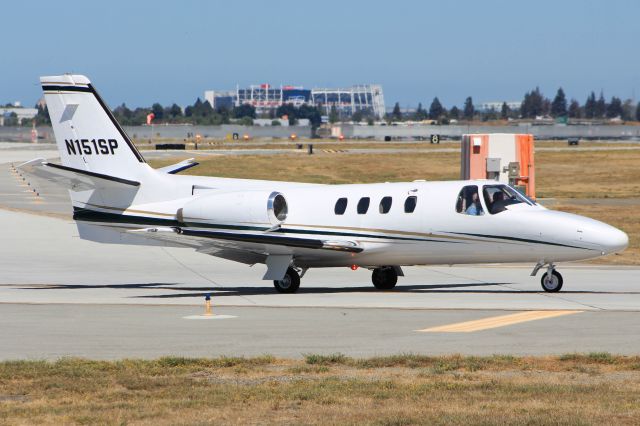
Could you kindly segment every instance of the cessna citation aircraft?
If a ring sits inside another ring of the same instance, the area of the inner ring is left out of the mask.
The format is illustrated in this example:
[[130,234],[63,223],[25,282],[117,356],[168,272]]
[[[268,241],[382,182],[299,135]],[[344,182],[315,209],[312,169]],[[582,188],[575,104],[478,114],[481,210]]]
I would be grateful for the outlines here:
[[623,250],[629,244],[627,235],[614,227],[588,218],[547,209],[508,186],[494,181],[461,181],[328,185],[176,175],[181,171],[197,165],[192,159],[159,169],[150,168],[87,78],[81,75],[63,75],[40,78],[53,127],[62,165],[36,159],[21,165],[23,171],[68,187],[73,206],[73,215],[81,238],[106,243],[156,245],[192,248],[199,252],[247,264],[265,263],[268,269],[262,279],[273,280],[277,292],[296,293],[301,278],[309,268],[334,267],[363,267],[372,270],[373,285],[379,289],[393,289],[405,265],[532,262],[532,276],[544,267],[541,283],[544,291],[555,292],[561,289],[563,281],[555,266],[556,262],[588,259]]

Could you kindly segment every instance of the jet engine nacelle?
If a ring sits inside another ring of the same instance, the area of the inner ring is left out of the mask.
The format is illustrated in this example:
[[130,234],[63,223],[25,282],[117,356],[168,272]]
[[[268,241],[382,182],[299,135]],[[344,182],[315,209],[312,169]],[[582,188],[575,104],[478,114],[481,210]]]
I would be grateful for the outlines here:
[[285,197],[280,192],[258,191],[243,191],[241,192],[233,192],[203,195],[185,204],[177,213],[177,219],[184,223],[204,221],[214,223],[250,223],[255,224],[268,223],[274,226],[283,223],[287,217],[288,207]]

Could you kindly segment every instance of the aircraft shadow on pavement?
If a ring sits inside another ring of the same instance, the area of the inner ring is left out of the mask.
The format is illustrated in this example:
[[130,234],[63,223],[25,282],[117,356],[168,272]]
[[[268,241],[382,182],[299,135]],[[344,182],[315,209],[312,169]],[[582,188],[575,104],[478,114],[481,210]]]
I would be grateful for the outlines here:
[[[158,299],[171,298],[205,297],[207,294],[216,297],[268,295],[278,294],[274,288],[269,286],[210,286],[179,286],[179,283],[125,283],[127,284],[73,285],[62,284],[39,286],[25,286],[20,288],[32,290],[54,290],[58,289],[69,290],[116,289],[138,289],[169,290],[171,293],[130,296],[134,298],[154,298]],[[493,283],[466,283],[415,285],[399,285],[390,291],[380,291],[371,286],[345,287],[326,287],[314,286],[302,287],[298,290],[298,294],[337,294],[360,293],[424,293],[443,294],[447,293],[460,294],[547,294],[540,290],[520,290],[516,288],[504,287],[515,284],[506,282],[497,282]],[[563,291],[559,294],[640,294],[640,292],[624,292],[578,290],[574,291]]]

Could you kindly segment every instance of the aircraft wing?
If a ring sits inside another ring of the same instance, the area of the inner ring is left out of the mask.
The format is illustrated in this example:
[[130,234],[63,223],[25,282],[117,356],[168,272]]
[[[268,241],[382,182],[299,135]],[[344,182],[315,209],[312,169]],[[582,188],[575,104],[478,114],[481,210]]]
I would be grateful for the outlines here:
[[139,182],[74,168],[47,162],[45,159],[34,159],[23,164],[18,167],[26,173],[58,184],[74,191],[81,191],[99,188],[128,188],[135,189],[140,186]]
[[132,230],[126,232],[138,234],[147,238],[176,243],[194,248],[200,252],[245,263],[255,263],[262,262],[270,253],[270,248],[283,247],[333,251],[355,253],[359,253],[365,250],[355,242],[347,241],[336,241],[308,238],[293,237],[263,232],[252,233],[202,230],[188,230],[179,228],[157,227]]

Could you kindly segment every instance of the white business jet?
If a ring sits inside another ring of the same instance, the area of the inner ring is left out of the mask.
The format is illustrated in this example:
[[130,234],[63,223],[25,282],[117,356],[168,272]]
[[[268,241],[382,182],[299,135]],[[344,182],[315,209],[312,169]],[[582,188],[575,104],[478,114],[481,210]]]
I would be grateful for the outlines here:
[[373,285],[379,289],[392,289],[403,274],[402,266],[414,265],[530,262],[534,265],[532,277],[542,268],[546,269],[541,281],[544,291],[557,292],[564,282],[555,262],[589,259],[626,249],[628,236],[614,227],[589,218],[547,209],[508,186],[492,181],[458,181],[328,185],[176,175],[181,171],[198,164],[190,160],[156,170],[149,166],[86,77],[81,75],[64,75],[40,78],[61,159],[61,165],[37,159],[21,165],[24,171],[68,187],[80,238],[105,243],[157,245],[193,248],[199,252],[250,265],[263,262],[268,267],[263,279],[273,281],[278,292],[293,293],[299,288],[301,278],[309,268],[334,267],[363,267],[372,270]]

